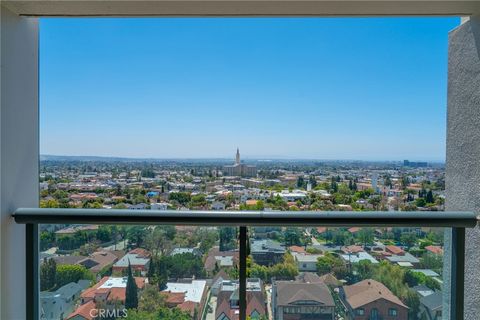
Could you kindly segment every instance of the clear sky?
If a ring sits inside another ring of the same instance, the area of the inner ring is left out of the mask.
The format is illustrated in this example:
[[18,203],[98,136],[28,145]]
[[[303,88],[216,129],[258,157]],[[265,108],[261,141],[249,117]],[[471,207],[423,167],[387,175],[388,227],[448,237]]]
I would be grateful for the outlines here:
[[99,18],[80,19],[46,18],[40,22],[40,140],[41,154],[170,158],[204,158],[233,157],[238,145],[244,158],[288,158],[386,160],[443,160],[445,153],[447,66],[447,35],[460,21],[456,18],[165,18],[161,19]]

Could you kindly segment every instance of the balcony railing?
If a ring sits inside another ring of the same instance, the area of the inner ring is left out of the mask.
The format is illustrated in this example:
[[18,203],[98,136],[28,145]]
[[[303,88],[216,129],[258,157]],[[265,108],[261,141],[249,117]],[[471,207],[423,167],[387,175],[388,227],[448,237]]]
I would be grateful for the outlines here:
[[13,216],[16,222],[20,224],[26,224],[26,293],[27,319],[34,320],[39,319],[39,296],[38,255],[39,249],[38,224],[140,224],[176,225],[239,226],[239,264],[240,320],[246,320],[246,284],[247,272],[246,268],[247,254],[247,226],[318,226],[341,227],[354,226],[377,227],[442,227],[451,228],[450,259],[451,270],[450,277],[450,319],[463,319],[464,289],[465,228],[472,228],[477,225],[478,219],[473,212],[330,212],[307,211],[297,212],[217,211],[163,211],[141,210],[85,209],[71,209],[21,208],[16,210]]

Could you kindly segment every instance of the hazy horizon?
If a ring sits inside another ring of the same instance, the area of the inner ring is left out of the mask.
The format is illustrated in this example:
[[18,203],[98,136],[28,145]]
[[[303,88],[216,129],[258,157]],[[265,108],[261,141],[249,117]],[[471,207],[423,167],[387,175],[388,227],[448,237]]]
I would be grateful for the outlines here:
[[[283,157],[242,157],[242,160],[263,162],[276,161],[305,161],[348,162],[369,162],[400,163],[406,160],[414,162],[427,162],[437,164],[444,164],[446,161],[431,159],[401,159],[391,160],[379,159],[365,160],[359,159],[323,158],[297,158],[289,157],[291,158]],[[163,158],[143,157],[106,156],[84,155],[68,155],[40,154],[40,158],[44,157],[53,158],[87,158],[110,159],[132,160],[149,161],[160,161],[164,160],[168,161],[179,160],[189,160],[194,161],[198,160],[200,161],[204,160],[225,161],[230,161],[234,162],[234,158],[225,156],[226,157],[167,157]]]
[[145,18],[106,18],[84,19],[40,18],[40,152],[48,155],[161,159],[233,159],[238,146],[243,159],[338,160],[364,161],[445,161],[447,46],[447,33],[458,25],[459,18]]

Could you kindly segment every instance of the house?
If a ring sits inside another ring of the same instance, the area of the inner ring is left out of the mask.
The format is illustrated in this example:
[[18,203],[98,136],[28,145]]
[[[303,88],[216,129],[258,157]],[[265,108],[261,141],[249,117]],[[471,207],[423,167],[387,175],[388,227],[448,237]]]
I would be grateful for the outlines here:
[[86,256],[76,255],[64,255],[60,256],[56,256],[52,257],[57,265],[72,265],[77,264],[81,261],[87,258]]
[[204,267],[207,272],[213,272],[217,268],[230,268],[238,264],[239,258],[239,251],[220,251],[217,246],[210,249],[204,263]]
[[115,263],[112,268],[113,272],[124,272],[128,267],[130,265],[133,271],[139,272],[142,276],[146,275],[149,268],[151,258],[150,257],[150,253],[144,249],[140,248],[135,249],[130,251],[124,256]]
[[408,307],[384,285],[377,281],[371,279],[367,279],[349,286],[340,287],[340,297],[347,308],[347,319],[354,320],[381,319],[387,320],[400,319],[408,319]]
[[160,210],[164,211],[168,210],[168,203],[162,202],[158,203],[151,203],[150,205],[150,209],[153,210]]
[[99,227],[98,225],[78,225],[76,226],[72,226],[61,229],[56,231],[55,234],[56,240],[63,236],[72,236],[76,233],[80,231],[81,231],[85,232],[89,234],[97,232],[97,231]]
[[390,261],[393,264],[397,264],[401,266],[407,266],[411,267],[416,266],[420,263],[420,260],[411,254],[407,252],[404,252],[404,253],[400,255],[396,255],[386,256],[386,260]]
[[81,291],[87,287],[88,287],[88,283],[85,287],[86,282],[79,283],[71,282],[61,287],[54,292],[40,292],[40,320],[63,319],[73,311],[76,300],[80,297]]
[[439,246],[429,245],[431,246],[426,246],[425,249],[426,250],[431,253],[439,255],[442,255],[443,253],[443,248]]
[[290,202],[294,202],[298,200],[302,200],[306,198],[307,194],[308,193],[302,190],[294,190],[291,192],[287,190],[284,190],[280,192],[276,192],[272,195],[275,197],[280,197],[285,201]]
[[221,211],[225,210],[225,204],[222,202],[216,201],[211,204],[211,209],[214,210]]
[[352,234],[355,234],[359,232],[362,228],[358,227],[352,227],[347,230],[347,231]]
[[322,257],[324,255],[318,254],[294,254],[294,258],[297,264],[298,268],[298,270],[302,272],[307,271],[316,272],[317,270],[317,264],[318,258]]
[[[217,303],[215,313],[215,320],[239,320],[239,286],[238,281],[224,281],[222,284],[217,296]],[[263,291],[263,285],[260,279],[254,278],[247,278],[246,293],[247,306],[246,311],[247,317],[252,320],[259,319],[267,315],[266,301]]]
[[270,266],[282,261],[285,253],[286,252],[285,247],[278,242],[273,240],[267,239],[257,240],[255,239],[251,241],[250,248],[251,255],[253,259],[257,264],[261,265]]
[[253,233],[253,237],[256,239],[272,238],[280,234],[281,233],[281,229],[280,227],[276,227],[266,226],[268,227],[262,226],[258,226],[260,227],[252,227]]
[[418,317],[419,319],[436,320],[442,320],[442,303],[443,295],[441,291],[436,291],[436,292],[420,298],[420,309]]
[[[334,300],[330,291],[326,284],[322,282],[318,276],[311,274],[311,276],[297,278],[297,281],[274,281],[272,288],[272,303],[273,317],[277,320],[301,320],[314,319],[325,320],[329,319],[333,320],[335,316],[335,305]],[[309,280],[313,280],[311,283]]]
[[326,284],[328,287],[333,288],[337,288],[341,286],[342,284],[342,282],[337,279],[332,273],[328,273],[319,277],[319,281],[320,281]]
[[378,262],[373,256],[366,252],[362,251],[361,252],[345,254],[341,254],[340,257],[348,263],[357,263],[363,260],[367,260],[374,264],[377,264]]
[[304,247],[300,246],[299,246],[293,245],[295,246],[291,246],[288,248],[291,253],[298,253],[305,254],[307,253]]
[[388,245],[384,247],[386,251],[387,252],[393,255],[397,255],[401,256],[405,255],[405,251],[401,248],[397,246],[393,245]]
[[[108,305],[120,302],[122,305],[125,301],[127,280],[127,277],[110,277],[106,276],[101,279],[98,283],[82,292],[80,296],[81,300],[81,305],[92,301],[104,303]],[[138,289],[143,289],[148,282],[148,278],[138,277],[134,277],[136,285]]]
[[417,285],[412,288],[417,294],[420,298],[428,296],[436,292],[434,291],[436,290],[431,289],[428,287],[424,285]]
[[66,320],[95,320],[97,314],[97,310],[95,302],[92,300],[80,306],[77,309],[67,317]]
[[147,209],[148,205],[145,203],[138,203],[140,204],[131,205],[127,205],[127,208],[131,210],[143,210]]
[[[65,320],[92,320],[97,319],[97,306],[98,303],[104,305],[105,310],[110,310],[110,312],[116,312],[119,310],[123,310],[123,306],[126,298],[126,291],[127,277],[103,277],[98,283],[82,292],[80,295],[80,304],[75,311],[70,314]],[[134,277],[135,282],[138,289],[142,290],[148,282],[148,279],[139,277]]]
[[354,245],[349,245],[351,246],[346,246],[341,248],[342,251],[347,254],[354,253],[364,252],[364,250],[362,246]]
[[327,230],[327,227],[318,227],[317,226],[316,231],[318,234],[322,234],[326,232],[327,232],[328,228]]
[[104,250],[100,250],[102,251],[97,251],[93,253],[87,257],[77,262],[77,264],[81,265],[90,270],[92,273],[96,274],[103,270],[103,269],[108,267],[114,264],[118,259],[117,255],[110,251]]
[[222,269],[213,277],[211,284],[211,292],[213,296],[217,296],[222,284],[225,280],[230,280],[230,278],[228,274]]
[[205,280],[193,280],[186,282],[167,282],[166,289],[161,292],[165,295],[167,304],[170,307],[176,307],[190,314],[193,320],[199,320],[203,313],[203,309],[206,305],[207,293],[207,286]]

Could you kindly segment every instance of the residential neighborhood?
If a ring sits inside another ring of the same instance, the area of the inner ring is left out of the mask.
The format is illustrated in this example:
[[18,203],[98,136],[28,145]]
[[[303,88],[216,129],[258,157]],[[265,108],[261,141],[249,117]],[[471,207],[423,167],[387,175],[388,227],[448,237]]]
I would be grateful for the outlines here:
[[[115,162],[47,160],[41,162],[41,208],[93,208],[134,210],[219,211],[276,211],[294,215],[296,211],[379,211],[392,212],[417,210],[426,212],[444,210],[444,168],[438,165],[426,166],[413,163],[373,163],[249,162],[244,167],[238,151],[233,165],[216,161]],[[114,319],[151,320],[156,319],[239,320],[239,262],[238,227],[151,225],[95,225],[41,225],[40,237],[41,319],[73,319],[77,320]],[[442,313],[443,229],[412,227],[383,227],[379,228],[307,226],[301,227],[277,226],[257,226],[249,228],[247,268],[246,313],[249,319],[273,320],[342,319],[440,319]]]

